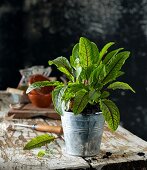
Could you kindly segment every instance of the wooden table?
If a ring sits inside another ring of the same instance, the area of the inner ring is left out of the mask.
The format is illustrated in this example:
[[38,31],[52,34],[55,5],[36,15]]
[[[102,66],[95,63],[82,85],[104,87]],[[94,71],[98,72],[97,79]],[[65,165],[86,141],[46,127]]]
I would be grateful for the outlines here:
[[[101,151],[100,154],[94,157],[90,157],[84,158],[80,157],[70,156],[65,153],[63,137],[48,145],[52,152],[47,157],[39,158],[38,159],[37,154],[40,149],[35,149],[28,151],[23,150],[24,145],[32,138],[43,133],[27,128],[18,127],[15,131],[8,128],[4,136],[0,136],[0,169],[4,169],[8,170],[13,169],[22,169],[26,170],[27,169],[35,170],[60,169],[92,169],[92,168],[100,170],[101,169],[105,170],[106,169],[117,169],[115,170],[122,169],[120,170],[126,169],[130,170],[136,168],[145,170],[147,167],[147,142],[144,141],[123,128],[119,127],[117,131],[113,133],[105,126],[101,147]],[[27,124],[42,123],[52,125],[59,125],[61,122],[58,120],[44,119],[39,119],[15,119],[7,122],[10,123],[22,123]]]
[[[59,139],[52,143],[48,145],[51,152],[48,157],[38,158],[37,155],[38,151],[43,148],[35,149],[28,151],[23,150],[24,145],[32,138],[38,135],[45,134],[34,130],[27,128],[18,127],[15,131],[8,128],[4,134],[0,136],[0,170],[12,170],[10,169],[17,170],[22,169],[26,170],[29,169],[33,170],[64,169],[83,169],[114,170],[135,170],[133,169],[142,170],[147,170],[147,142],[134,135],[125,129],[119,126],[116,132],[111,132],[105,125],[102,141],[101,150],[98,156],[84,158],[80,157],[70,156],[65,153],[63,136]],[[52,125],[58,125],[62,123],[58,120],[44,119],[40,118],[38,119],[15,119],[7,121],[8,125],[12,123],[18,123],[29,124],[42,123]],[[0,92],[0,116],[5,115],[9,108],[9,104],[12,100],[11,94],[1,91]],[[2,120],[0,117],[0,129],[1,131]]]

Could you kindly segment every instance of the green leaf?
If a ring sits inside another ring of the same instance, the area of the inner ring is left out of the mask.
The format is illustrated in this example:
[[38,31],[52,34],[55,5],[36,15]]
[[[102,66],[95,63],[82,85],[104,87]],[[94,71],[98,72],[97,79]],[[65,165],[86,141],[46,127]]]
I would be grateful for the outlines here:
[[80,82],[80,75],[82,71],[82,67],[77,65],[76,70],[76,82]]
[[115,80],[120,70],[125,62],[125,60],[129,57],[130,53],[131,52],[125,51],[124,52],[120,52],[120,53],[113,57],[113,61],[111,61],[111,62],[106,68],[106,75],[103,80],[102,82],[104,85],[111,81]]
[[121,48],[114,50],[107,54],[103,61],[103,64],[109,64],[115,55],[116,56],[119,52],[120,51],[124,49],[125,48]]
[[63,99],[66,101],[68,101],[75,96],[75,94],[79,91],[83,89],[86,89],[86,85],[85,87],[84,84],[80,83],[70,83],[69,82],[68,87],[65,94],[64,95]]
[[81,75],[82,79],[87,80],[89,79],[91,75],[95,68],[96,70],[97,66],[93,64],[85,68],[83,68]]
[[81,37],[79,43],[79,51],[80,65],[85,68],[86,67],[90,66],[91,65],[93,60],[92,57],[92,52],[91,43],[87,38]]
[[86,90],[82,89],[83,90],[78,91],[75,95],[73,107],[73,110],[74,114],[78,114],[81,113],[88,103],[89,99],[89,94]]
[[63,97],[63,102],[64,100],[65,104],[69,102],[69,99],[70,101],[73,97],[74,99],[75,93],[71,92],[70,93],[66,92]]
[[69,80],[74,81],[74,76],[70,74],[66,68],[62,67],[58,67],[58,71],[59,70],[66,75]]
[[116,130],[118,126],[120,121],[120,117],[119,110],[115,104],[115,103],[110,100],[104,99],[100,101],[100,108],[107,123],[110,129],[112,129],[114,131]]
[[77,43],[73,48],[72,52],[72,56],[70,56],[70,60],[71,66],[76,70],[73,71],[76,82],[80,81],[79,80],[79,77],[81,73],[82,69],[81,65],[80,67],[79,53],[79,43]]
[[107,91],[103,91],[100,97],[101,99],[105,99],[105,98],[109,97],[110,93]]
[[100,92],[95,90],[91,90],[89,93],[89,98],[92,102],[93,101],[97,102],[100,96]]
[[130,87],[127,83],[121,82],[115,82],[111,84],[106,88],[116,90],[117,89],[130,90],[135,93],[135,92],[132,87]]
[[47,153],[43,150],[40,150],[37,155],[38,157],[42,157]]
[[82,67],[81,67],[79,62],[79,58],[77,58],[74,62],[74,70],[73,71],[75,80],[78,81],[79,81],[79,77],[82,71]]
[[73,48],[72,52],[72,56],[70,56],[70,62],[73,68],[76,68],[78,63],[79,63],[79,43],[77,43]]
[[70,93],[71,92],[75,93],[79,91],[80,90],[84,89],[85,88],[86,89],[83,83],[69,83],[68,86],[68,92]]
[[67,59],[67,58],[60,56],[62,57],[59,57],[51,61],[48,61],[49,65],[52,65],[53,64],[57,66],[57,70],[58,69],[62,72],[67,75],[69,79],[73,81],[74,77],[73,76],[72,68],[68,60]]
[[99,57],[99,51],[96,44],[93,42],[91,42],[91,51],[93,60],[93,64],[97,64]]
[[31,149],[40,147],[55,140],[56,138],[54,136],[46,134],[42,135],[36,137],[32,139],[30,139],[32,140],[28,142],[23,149],[26,150],[30,150]]
[[103,56],[107,53],[107,51],[111,46],[115,44],[114,42],[110,42],[108,43],[104,46],[100,52],[99,56],[98,65],[99,65],[101,61]]
[[55,111],[59,114],[62,115],[63,113],[62,103],[65,90],[67,89],[67,86],[61,86],[56,88],[55,88],[52,93],[52,100],[55,107]]
[[125,74],[124,72],[120,71],[117,73],[116,79],[117,78]]
[[95,89],[97,88],[101,88],[102,87],[101,80],[103,80],[103,78],[104,78],[106,73],[105,70],[105,65],[101,64],[92,72],[92,73],[89,80],[90,84],[91,87]]
[[26,91],[26,95],[27,94],[33,90],[39,88],[49,86],[58,86],[64,84],[58,81],[37,81],[39,82],[32,83],[28,88]]

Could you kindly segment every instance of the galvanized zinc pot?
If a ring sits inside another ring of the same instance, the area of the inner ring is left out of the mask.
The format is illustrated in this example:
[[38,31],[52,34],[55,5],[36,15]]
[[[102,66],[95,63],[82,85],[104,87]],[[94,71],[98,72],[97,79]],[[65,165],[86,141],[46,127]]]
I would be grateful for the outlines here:
[[101,112],[100,112],[93,114],[83,114],[75,115],[71,112],[64,112],[64,115],[62,116],[61,117],[64,134],[65,144],[66,153],[70,154],[71,155],[75,155],[84,157],[89,156],[93,156],[98,154],[100,150],[101,138],[102,138],[104,123],[104,118]]

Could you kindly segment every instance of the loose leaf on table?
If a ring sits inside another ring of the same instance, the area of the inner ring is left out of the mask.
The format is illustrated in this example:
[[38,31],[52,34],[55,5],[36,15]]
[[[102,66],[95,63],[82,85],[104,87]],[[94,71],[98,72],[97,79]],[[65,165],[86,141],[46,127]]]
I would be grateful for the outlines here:
[[115,82],[111,84],[106,88],[116,90],[117,89],[130,90],[135,93],[135,92],[132,87],[130,87],[127,83],[121,82]]
[[28,93],[35,89],[44,87],[49,86],[56,86],[64,84],[58,81],[37,81],[39,82],[32,83],[28,88],[26,92],[27,93]]
[[120,121],[120,117],[119,110],[115,104],[115,103],[110,100],[104,99],[100,101],[100,108],[107,123],[111,130],[112,129],[114,131],[116,130],[118,126]]
[[89,94],[86,90],[82,89],[83,90],[78,91],[75,95],[73,107],[73,110],[74,114],[78,114],[82,112],[85,107],[88,103],[89,99]]
[[40,150],[37,155],[38,157],[42,157],[47,153],[43,150]]
[[34,138],[25,145],[24,150],[30,150],[31,149],[40,147],[45,145],[46,144],[51,142],[55,140],[56,138],[54,136],[46,134],[42,135],[41,135]]

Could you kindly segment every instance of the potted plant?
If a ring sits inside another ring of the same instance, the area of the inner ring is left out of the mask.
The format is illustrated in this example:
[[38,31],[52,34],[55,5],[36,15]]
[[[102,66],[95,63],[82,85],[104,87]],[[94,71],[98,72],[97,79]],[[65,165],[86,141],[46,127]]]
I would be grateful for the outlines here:
[[98,154],[100,149],[101,137],[103,132],[104,120],[110,129],[114,131],[116,130],[118,126],[120,121],[120,117],[119,110],[116,105],[113,101],[109,99],[111,90],[121,89],[134,91],[127,83],[116,81],[118,77],[122,76],[125,73],[120,70],[128,57],[129,57],[130,53],[129,51],[123,51],[123,48],[116,49],[108,52],[108,50],[115,42],[108,42],[99,52],[97,45],[86,38],[81,37],[79,41],[73,48],[72,53],[70,57],[70,61],[66,58],[61,56],[49,62],[49,66],[53,64],[57,66],[58,70],[65,74],[69,80],[66,84],[58,81],[51,82],[47,81],[38,82],[31,84],[27,90],[27,93],[36,88],[40,88],[46,86],[56,86],[52,93],[52,98],[55,109],[61,116],[66,148],[66,151],[68,154],[81,156],[92,156]]

